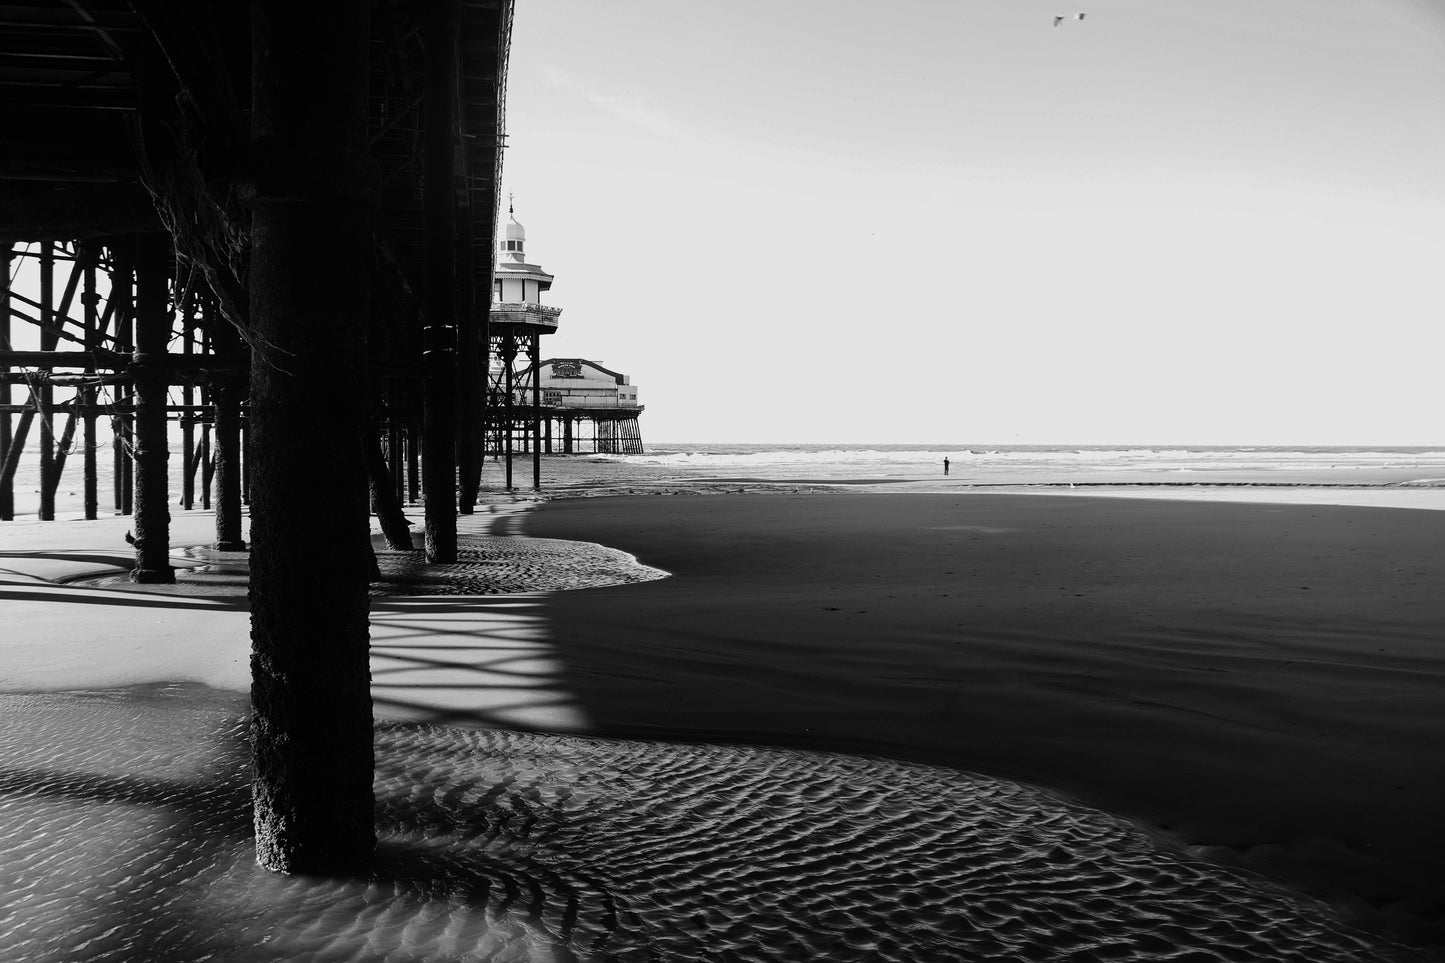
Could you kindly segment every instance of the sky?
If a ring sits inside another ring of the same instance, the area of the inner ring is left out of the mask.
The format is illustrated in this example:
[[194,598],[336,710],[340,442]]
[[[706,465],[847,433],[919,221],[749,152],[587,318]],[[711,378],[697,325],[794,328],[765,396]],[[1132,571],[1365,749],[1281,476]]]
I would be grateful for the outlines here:
[[[543,357],[585,357],[627,374],[640,389],[643,442],[1445,445],[1445,333],[1445,0],[729,0],[517,0],[508,77],[504,186],[527,233],[527,258],[557,277],[545,300],[563,308],[558,333],[543,340]],[[1054,26],[1055,14],[1087,14]]]

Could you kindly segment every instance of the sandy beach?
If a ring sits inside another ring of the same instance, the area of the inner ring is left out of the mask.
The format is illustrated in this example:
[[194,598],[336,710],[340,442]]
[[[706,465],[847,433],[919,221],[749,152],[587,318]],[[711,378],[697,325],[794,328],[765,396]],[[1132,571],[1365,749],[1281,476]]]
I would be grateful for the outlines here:
[[[7,633],[0,719],[6,734],[0,816],[27,831],[0,836],[0,852],[21,881],[0,928],[13,959],[58,961],[92,937],[121,961],[159,945],[176,959],[388,958],[557,959],[1153,959],[1170,947],[1218,960],[1439,960],[1445,936],[1445,836],[1435,815],[1445,794],[1442,558],[1445,512],[1319,504],[936,491],[903,493],[841,485],[830,494],[765,493],[535,499],[494,495],[494,510],[465,521],[470,562],[444,573],[386,560],[398,581],[372,604],[381,856],[371,877],[293,881],[255,870],[247,848],[246,759],[236,722],[245,707],[247,620],[236,585],[164,594],[65,582],[122,566],[125,521],[18,523],[5,529]],[[1327,902],[1344,922],[1413,946],[1416,952],[1374,950],[1251,880],[1260,876]],[[117,950],[105,918],[139,905],[155,922]],[[176,545],[204,543],[209,519],[184,512],[175,521]],[[72,826],[108,826],[100,853]],[[79,905],[101,914],[88,930],[68,921]],[[1129,898],[1090,901],[1077,893],[1115,891]],[[603,570],[615,585],[577,588]]]
[[664,582],[553,596],[547,618],[572,691],[598,731],[668,739],[727,740],[868,752],[1002,775],[1064,791],[1092,805],[1140,819],[1222,861],[1242,863],[1355,911],[1373,925],[1436,943],[1443,935],[1445,835],[1436,816],[1445,792],[1445,660],[1440,631],[1445,622],[1445,513],[1397,509],[1021,495],[866,495],[852,496],[705,496],[555,501],[526,518],[528,534],[602,542],[675,574]]
[[27,0],[6,7],[0,41],[0,690],[0,963],[1445,963],[1445,434],[1440,417],[1445,241],[1445,0],[1130,1],[1048,8],[1026,0],[706,3],[485,0],[382,2]]

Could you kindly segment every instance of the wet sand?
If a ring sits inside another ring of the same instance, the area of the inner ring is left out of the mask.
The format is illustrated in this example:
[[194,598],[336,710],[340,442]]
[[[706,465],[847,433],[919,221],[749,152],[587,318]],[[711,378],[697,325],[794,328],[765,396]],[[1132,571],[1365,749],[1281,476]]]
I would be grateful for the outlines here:
[[[377,725],[380,855],[368,873],[344,879],[278,878],[254,868],[246,819],[245,610],[238,597],[57,585],[51,580],[123,564],[123,519],[8,528],[3,690],[48,694],[0,696],[0,862],[15,874],[0,890],[0,946],[12,960],[520,959],[1142,960],[1183,953],[1205,961],[1440,959],[1441,716],[1439,511],[986,494],[824,495],[755,494],[568,500],[470,522],[476,557],[450,571],[392,561],[400,596],[373,600],[373,682],[379,716],[448,722],[447,726]],[[564,592],[597,567],[626,582],[644,577],[595,550],[496,537],[517,531],[604,544],[674,573],[662,580]],[[1426,948],[1415,955],[1375,944],[1307,904],[1230,871],[1241,865],[1332,901],[1348,920]],[[509,733],[495,726],[667,741],[628,742]],[[550,591],[478,598],[483,583]],[[101,687],[178,678],[210,683],[119,689]],[[176,532],[204,531],[204,518],[184,515]],[[817,752],[874,753],[904,764]]]
[[546,605],[549,636],[564,667],[562,679],[599,732],[664,739],[736,741],[865,752],[1000,775],[1057,789],[1109,811],[1136,817],[1216,859],[1247,866],[1333,902],[1377,928],[1438,944],[1445,935],[1445,826],[1437,816],[1445,795],[1445,554],[1445,513],[1396,509],[1020,495],[873,494],[685,496],[554,501],[526,519],[527,534],[601,542],[675,574],[662,582],[551,596]]

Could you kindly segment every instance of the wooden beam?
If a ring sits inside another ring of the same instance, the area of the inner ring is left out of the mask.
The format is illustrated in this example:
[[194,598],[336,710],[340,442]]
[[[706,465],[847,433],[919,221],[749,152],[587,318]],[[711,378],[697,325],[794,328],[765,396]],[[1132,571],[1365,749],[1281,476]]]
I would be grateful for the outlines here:
[[[135,413],[134,403],[98,402],[92,406],[81,402],[71,402],[64,406],[67,410],[98,415],[126,415]],[[213,416],[210,406],[202,404],[188,405],[167,405],[164,410],[169,414],[180,414],[189,416],[199,422],[210,420]],[[18,415],[33,408],[28,404],[7,403],[0,406],[0,411]]]
[[149,195],[136,184],[76,185],[60,189],[44,188],[0,182],[0,244],[10,244],[47,238],[83,238],[157,231],[162,228]]
[[130,363],[130,356],[106,349],[97,349],[93,351],[62,351],[44,350],[0,351],[0,366],[17,366],[48,369],[61,368],[72,368],[85,369],[90,367],[117,370],[127,367]]

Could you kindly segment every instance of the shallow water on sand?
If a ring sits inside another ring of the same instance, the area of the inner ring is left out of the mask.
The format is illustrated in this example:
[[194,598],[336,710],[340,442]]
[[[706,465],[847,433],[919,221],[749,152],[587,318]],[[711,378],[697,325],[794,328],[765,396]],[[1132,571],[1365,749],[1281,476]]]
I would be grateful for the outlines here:
[[1354,932],[1317,905],[1168,848],[1122,820],[1014,783],[929,767],[815,753],[718,746],[680,746],[409,725],[382,725],[376,731],[379,851],[367,873],[348,877],[283,877],[263,872],[253,862],[243,698],[197,686],[171,684],[123,690],[0,697],[0,953],[6,961],[527,960],[814,960],[903,961],[1038,960],[1357,961],[1418,959]]

